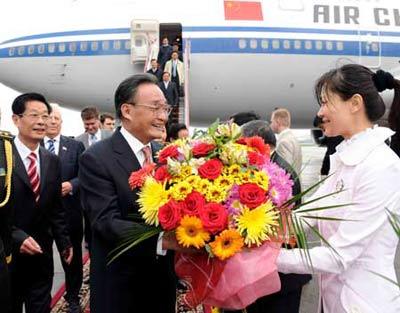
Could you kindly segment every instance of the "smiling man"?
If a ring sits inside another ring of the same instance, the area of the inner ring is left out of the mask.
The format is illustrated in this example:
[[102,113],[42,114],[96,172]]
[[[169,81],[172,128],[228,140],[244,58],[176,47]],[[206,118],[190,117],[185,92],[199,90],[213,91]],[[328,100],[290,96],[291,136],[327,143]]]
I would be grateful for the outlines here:
[[12,193],[8,204],[14,211],[12,236],[13,240],[13,254],[11,264],[10,262],[13,306],[12,312],[21,312],[24,303],[26,313],[50,313],[51,292],[53,276],[53,238],[55,239],[58,249],[68,265],[71,261],[73,256],[71,244],[67,232],[63,207],[61,201],[61,187],[60,164],[58,158],[39,145],[45,135],[46,129],[46,123],[49,119],[51,108],[43,96],[36,93],[27,93],[17,97],[12,104],[13,121],[18,130],[18,134],[14,141],[13,151],[15,163],[12,178]]
[[[162,249],[178,249],[175,238],[153,237],[148,239],[124,254],[107,266],[107,255],[120,244],[121,239],[133,228],[138,220],[131,218],[132,214],[138,214],[137,195],[129,187],[128,180],[131,173],[139,169],[145,164],[152,161],[156,152],[156,146],[152,141],[162,137],[171,109],[157,83],[157,78],[150,74],[141,74],[130,77],[122,82],[117,89],[115,95],[116,116],[121,119],[121,125],[112,136],[90,147],[81,157],[79,175],[83,204],[90,221],[92,228],[91,275],[91,311],[98,313],[133,313],[137,312],[170,313],[175,312],[175,282],[173,274],[173,254]],[[148,301],[149,297],[156,301]]]

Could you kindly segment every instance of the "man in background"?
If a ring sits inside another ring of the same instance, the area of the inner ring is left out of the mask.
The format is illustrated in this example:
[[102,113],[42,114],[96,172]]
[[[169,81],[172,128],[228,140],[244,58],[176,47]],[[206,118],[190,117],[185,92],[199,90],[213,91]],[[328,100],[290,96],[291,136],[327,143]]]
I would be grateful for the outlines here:
[[271,119],[271,124],[270,126],[274,133],[278,134],[278,138],[276,150],[279,155],[286,161],[291,165],[299,176],[301,172],[302,162],[302,153],[300,144],[290,128],[291,122],[291,117],[290,112],[286,109],[282,108],[278,108],[272,112]]
[[73,253],[74,257],[69,265],[61,258],[65,274],[66,293],[65,298],[68,304],[68,313],[80,313],[79,293],[82,283],[83,274],[82,253],[83,227],[83,218],[82,207],[80,201],[79,182],[78,175],[79,165],[78,161],[80,156],[84,151],[84,147],[82,143],[65,136],[61,135],[62,118],[59,106],[52,104],[52,111],[47,122],[47,126],[46,135],[44,139],[44,145],[47,150],[59,157],[61,165],[61,183],[62,203],[65,211],[68,230],[73,249]]
[[104,113],[100,115],[101,129],[103,129],[111,131],[111,132],[114,131],[115,127],[115,120],[114,116],[108,113]]
[[146,72],[153,75],[157,77],[158,81],[161,81],[162,79],[162,74],[163,72],[161,68],[160,69],[158,63],[156,59],[152,59],[151,62],[151,68]]
[[100,127],[99,110],[95,107],[85,107],[81,112],[81,116],[84,126],[85,132],[75,138],[78,141],[83,142],[85,149],[86,149],[93,144],[112,135],[111,131],[105,129],[101,129]]

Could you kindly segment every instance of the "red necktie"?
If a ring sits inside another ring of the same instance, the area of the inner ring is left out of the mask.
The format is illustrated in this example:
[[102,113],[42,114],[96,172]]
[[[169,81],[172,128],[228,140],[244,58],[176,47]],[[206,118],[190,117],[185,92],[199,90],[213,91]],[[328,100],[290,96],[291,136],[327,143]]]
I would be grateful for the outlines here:
[[142,148],[142,151],[145,157],[143,164],[143,167],[152,163],[152,161],[151,150],[149,146],[146,146]]
[[31,152],[28,157],[30,161],[30,163],[28,169],[28,177],[30,181],[35,197],[35,201],[38,202],[40,194],[40,181],[37,168],[37,155],[33,152]]

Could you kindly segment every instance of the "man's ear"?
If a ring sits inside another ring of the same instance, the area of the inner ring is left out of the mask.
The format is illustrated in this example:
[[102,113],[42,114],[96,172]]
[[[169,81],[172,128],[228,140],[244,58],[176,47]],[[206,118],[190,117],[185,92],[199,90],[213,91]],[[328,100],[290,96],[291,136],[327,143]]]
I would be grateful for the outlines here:
[[128,103],[123,103],[121,106],[121,114],[124,119],[130,120],[132,119],[131,116],[131,110],[133,109],[132,105],[126,104]]
[[350,101],[351,109],[350,107],[351,113],[355,113],[360,111],[363,107],[364,103],[364,101],[361,95],[359,94],[355,94],[351,97]]

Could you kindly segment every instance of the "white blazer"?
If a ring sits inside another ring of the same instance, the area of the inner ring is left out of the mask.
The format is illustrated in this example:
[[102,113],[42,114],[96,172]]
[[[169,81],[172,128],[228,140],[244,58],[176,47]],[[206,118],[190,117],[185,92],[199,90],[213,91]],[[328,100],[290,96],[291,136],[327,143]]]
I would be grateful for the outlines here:
[[[177,70],[179,78],[179,83],[180,85],[184,84],[185,80],[184,63],[178,59],[177,62]],[[172,77],[172,59],[168,61],[167,61],[164,68],[164,72],[169,72],[171,77]]]
[[304,261],[304,256],[299,249],[288,250],[282,249],[277,261],[279,271],[286,273],[318,273],[320,281],[320,296],[322,296],[324,313],[391,313],[400,312],[400,289],[393,284],[373,273],[378,273],[397,282],[394,266],[394,259],[399,238],[397,237],[388,220],[386,209],[396,213],[400,212],[400,158],[383,142],[394,133],[387,128],[375,127],[354,136],[349,140],[344,141],[336,148],[337,152],[331,156],[331,167],[330,174],[332,174],[313,196],[314,199],[342,189],[343,191],[333,196],[318,201],[309,205],[314,207],[351,203],[344,207],[312,212],[307,214],[342,218],[348,221],[332,221],[303,218],[318,229],[333,248],[337,251],[337,255],[325,245],[309,249],[313,270]]

